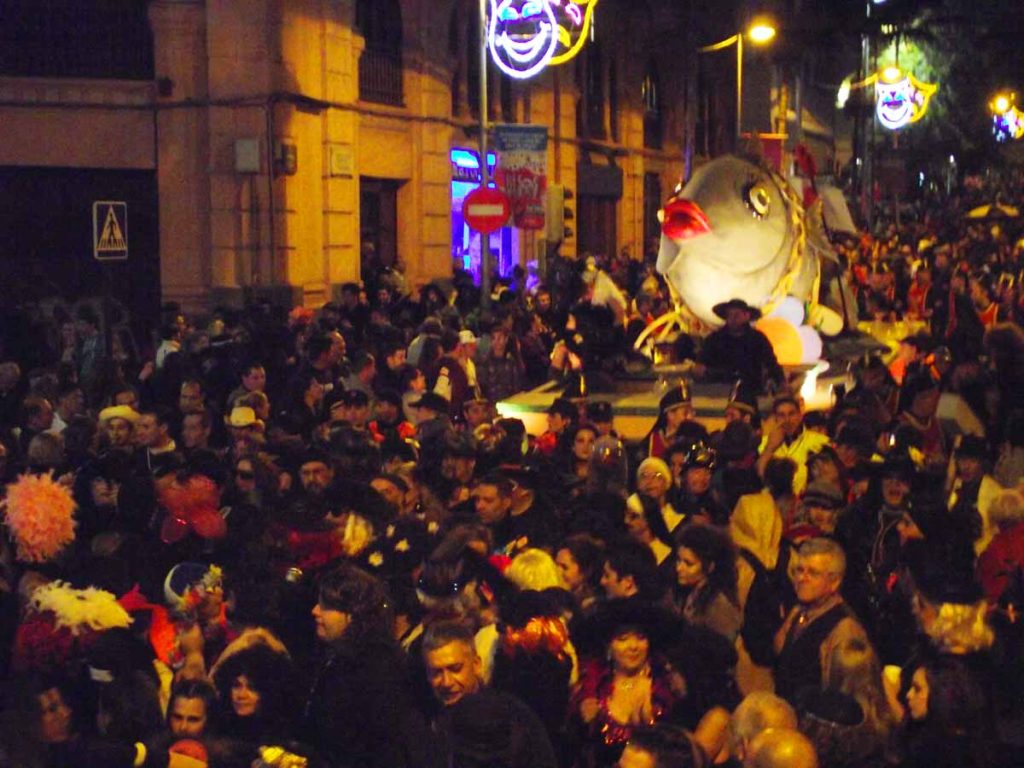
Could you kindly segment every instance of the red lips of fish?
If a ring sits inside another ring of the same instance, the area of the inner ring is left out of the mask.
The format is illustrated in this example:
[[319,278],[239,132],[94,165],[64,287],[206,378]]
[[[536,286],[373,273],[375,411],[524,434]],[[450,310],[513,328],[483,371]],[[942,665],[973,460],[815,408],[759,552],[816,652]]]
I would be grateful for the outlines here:
[[690,239],[711,232],[711,226],[705,214],[698,204],[690,200],[674,199],[665,206],[662,230],[665,236],[675,241],[680,241]]

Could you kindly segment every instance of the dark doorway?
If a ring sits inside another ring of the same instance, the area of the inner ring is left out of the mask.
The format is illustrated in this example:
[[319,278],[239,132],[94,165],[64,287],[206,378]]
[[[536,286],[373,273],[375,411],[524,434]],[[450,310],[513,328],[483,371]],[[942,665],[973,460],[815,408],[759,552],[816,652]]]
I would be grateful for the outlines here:
[[[363,266],[375,262],[377,267],[392,267],[397,259],[397,193],[402,181],[362,177],[360,181],[360,252]],[[364,280],[372,276],[362,274]],[[375,255],[375,259],[368,258],[371,253]]]
[[615,254],[617,242],[617,211],[617,199],[579,194],[577,209],[578,233],[577,251],[581,257],[586,254],[598,256],[611,256]]
[[[43,303],[63,304],[70,307],[81,302],[100,302],[107,297],[111,323],[130,327],[137,339],[143,339],[158,325],[161,300],[157,184],[155,171],[22,167],[0,166],[0,301],[7,310],[33,310]],[[128,259],[121,261],[96,261],[93,251],[93,203],[97,201],[121,201],[127,204],[127,233]]]

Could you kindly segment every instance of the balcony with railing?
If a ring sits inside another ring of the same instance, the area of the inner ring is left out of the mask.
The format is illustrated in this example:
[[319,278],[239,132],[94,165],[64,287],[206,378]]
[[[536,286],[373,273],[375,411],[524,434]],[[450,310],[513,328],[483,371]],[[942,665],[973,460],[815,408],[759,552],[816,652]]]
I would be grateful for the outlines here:
[[359,64],[359,97],[364,101],[403,107],[403,75],[402,56],[399,51],[379,49],[368,47],[361,54]]

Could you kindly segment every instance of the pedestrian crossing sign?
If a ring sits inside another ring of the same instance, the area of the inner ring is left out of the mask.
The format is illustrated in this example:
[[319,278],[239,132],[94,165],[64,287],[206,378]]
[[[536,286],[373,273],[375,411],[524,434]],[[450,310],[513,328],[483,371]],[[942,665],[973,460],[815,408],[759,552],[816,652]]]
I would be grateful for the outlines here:
[[97,260],[124,260],[128,258],[127,202],[119,201],[95,201],[93,205],[93,234],[94,256]]

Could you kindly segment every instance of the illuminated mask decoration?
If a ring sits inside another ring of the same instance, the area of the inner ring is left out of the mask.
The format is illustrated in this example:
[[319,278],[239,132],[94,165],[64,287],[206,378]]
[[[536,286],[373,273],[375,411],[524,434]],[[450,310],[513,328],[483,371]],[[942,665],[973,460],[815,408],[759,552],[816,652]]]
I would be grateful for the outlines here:
[[487,39],[492,59],[505,74],[517,79],[525,79],[538,75],[546,66],[561,64],[571,59],[581,50],[589,33],[597,0],[492,0]]
[[1024,115],[1015,105],[1015,93],[1008,96],[1000,96],[993,100],[991,107],[993,114],[993,133],[998,142],[1006,142],[1024,137]]
[[896,130],[921,119],[926,113],[931,96],[937,91],[937,85],[925,83],[916,79],[912,74],[903,72],[895,67],[889,67],[875,76],[876,103],[876,115],[883,126],[891,130]]

